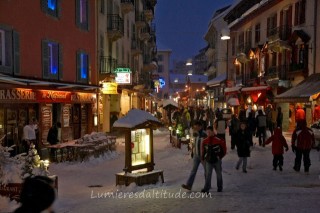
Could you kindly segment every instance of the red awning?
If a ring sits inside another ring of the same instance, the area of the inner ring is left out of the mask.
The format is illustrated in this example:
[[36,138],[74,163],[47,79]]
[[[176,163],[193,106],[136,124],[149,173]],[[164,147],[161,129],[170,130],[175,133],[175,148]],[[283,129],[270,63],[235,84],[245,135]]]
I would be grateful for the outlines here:
[[241,87],[236,86],[236,87],[225,88],[224,90],[224,94],[226,95],[233,94],[241,93],[240,92]]
[[242,92],[246,94],[251,94],[252,92],[259,93],[257,92],[262,92],[267,90],[271,88],[268,86],[257,86],[255,87],[245,87],[241,89],[241,93]]

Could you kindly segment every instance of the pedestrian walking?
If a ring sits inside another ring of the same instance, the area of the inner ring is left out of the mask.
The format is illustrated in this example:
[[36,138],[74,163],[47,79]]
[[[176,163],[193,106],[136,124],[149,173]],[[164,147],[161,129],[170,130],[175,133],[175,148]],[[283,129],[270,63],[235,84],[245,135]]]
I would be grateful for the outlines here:
[[203,139],[207,137],[207,136],[203,129],[202,122],[200,121],[196,121],[193,127],[194,137],[194,143],[192,147],[191,156],[193,159],[193,166],[186,184],[182,184],[182,188],[189,190],[191,190],[194,182],[195,176],[196,176],[199,165],[201,162],[201,146]]
[[258,110],[258,116],[256,117],[257,129],[258,136],[259,140],[259,145],[261,146],[265,146],[266,133],[266,129],[267,123],[266,116],[264,115],[262,110],[260,110],[262,109]]
[[206,129],[206,132],[208,137],[203,140],[202,146],[201,159],[205,166],[205,183],[204,187],[201,191],[201,192],[208,193],[211,187],[212,170],[215,169],[217,181],[217,190],[218,192],[222,192],[223,188],[222,169],[222,158],[225,156],[227,148],[226,147],[226,141],[222,140],[214,135],[213,127],[209,125]]
[[231,121],[230,122],[229,133],[231,137],[231,149],[234,150],[235,148],[235,146],[236,136],[240,126],[240,121],[237,116],[237,114],[233,114],[232,117]]
[[277,126],[278,127],[282,129],[283,117],[283,115],[281,107],[278,107],[278,111],[276,120]]
[[282,134],[282,131],[280,127],[277,127],[274,131],[274,135],[267,139],[265,143],[266,144],[272,143],[272,153],[274,157],[273,158],[273,170],[277,170],[278,165],[279,166],[279,170],[282,171],[283,165],[283,159],[284,147],[287,152],[288,150],[288,145],[285,138]]
[[250,147],[254,146],[253,145],[252,139],[252,135],[249,131],[245,122],[241,122],[240,124],[240,128],[237,133],[236,142],[237,152],[239,159],[236,165],[236,169],[238,170],[242,163],[242,169],[244,173],[247,173],[247,158],[250,157]]
[[222,113],[219,113],[216,121],[215,122],[215,129],[217,133],[217,135],[216,136],[225,141],[226,139],[226,135],[225,135],[226,133],[227,123],[225,119],[223,119],[223,117]]
[[298,105],[296,109],[295,116],[296,126],[298,126],[300,122],[303,123],[305,121],[306,117],[304,109],[299,105]]
[[304,121],[299,122],[297,127],[294,131],[292,135],[292,142],[291,140],[292,146],[292,150],[295,154],[296,155],[293,169],[298,172],[300,171],[302,157],[303,155],[304,166],[304,170],[305,172],[309,172],[309,167],[311,166],[310,153],[311,149],[314,145],[315,143],[315,139],[313,131],[309,128],[307,127],[305,119]]

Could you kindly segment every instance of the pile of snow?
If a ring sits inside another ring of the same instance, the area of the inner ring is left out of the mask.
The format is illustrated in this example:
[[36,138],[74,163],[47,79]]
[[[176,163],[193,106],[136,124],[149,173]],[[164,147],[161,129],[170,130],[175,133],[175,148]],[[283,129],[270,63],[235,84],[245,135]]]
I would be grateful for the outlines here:
[[83,136],[83,137],[76,140],[76,144],[94,143],[103,144],[115,144],[116,142],[116,137],[114,136],[107,136],[105,132],[92,132],[91,134],[87,134]]

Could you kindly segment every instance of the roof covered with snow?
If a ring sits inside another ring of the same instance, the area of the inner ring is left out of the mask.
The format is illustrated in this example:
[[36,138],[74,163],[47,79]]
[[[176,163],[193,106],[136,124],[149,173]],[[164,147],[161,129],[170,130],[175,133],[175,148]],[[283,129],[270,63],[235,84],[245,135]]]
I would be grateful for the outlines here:
[[148,112],[142,110],[136,109],[131,109],[126,116],[123,117],[114,122],[113,127],[116,128],[124,128],[133,129],[137,127],[137,126],[144,125],[144,123],[146,127],[151,126],[159,126],[162,124],[161,123],[158,119]]

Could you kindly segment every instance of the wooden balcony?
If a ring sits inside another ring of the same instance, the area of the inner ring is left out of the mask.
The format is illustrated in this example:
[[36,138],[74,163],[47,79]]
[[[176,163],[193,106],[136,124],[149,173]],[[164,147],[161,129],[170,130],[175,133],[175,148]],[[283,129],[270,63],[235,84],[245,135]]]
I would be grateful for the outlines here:
[[124,22],[122,18],[117,14],[108,14],[107,17],[107,35],[110,40],[115,41],[123,37],[124,35]]
[[126,14],[130,12],[134,11],[134,0],[121,0],[121,10],[123,14]]
[[138,11],[135,15],[135,23],[137,28],[141,28],[145,26],[146,26],[146,22],[145,18],[144,13],[140,13]]

